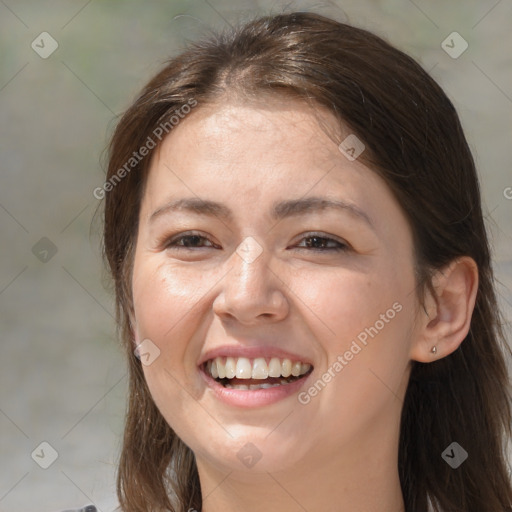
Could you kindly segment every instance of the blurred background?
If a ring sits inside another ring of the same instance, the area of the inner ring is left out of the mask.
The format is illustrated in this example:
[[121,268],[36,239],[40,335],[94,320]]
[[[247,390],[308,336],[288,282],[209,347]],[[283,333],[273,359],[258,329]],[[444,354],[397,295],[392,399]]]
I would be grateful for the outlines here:
[[93,218],[100,203],[92,193],[104,181],[103,152],[118,117],[149,78],[166,59],[211,28],[220,29],[253,16],[295,10],[312,10],[369,29],[416,58],[444,88],[459,112],[480,173],[487,223],[491,234],[500,299],[509,328],[512,317],[512,146],[511,142],[512,97],[512,1],[498,0],[350,0],[333,2],[194,0],[172,1],[70,1],[0,0],[0,225],[1,229],[0,282],[1,353],[0,366],[0,510],[7,512],[50,512],[93,503],[103,512],[112,511],[117,505],[114,486],[127,389],[126,368],[115,332],[113,302],[102,267],[98,221]]

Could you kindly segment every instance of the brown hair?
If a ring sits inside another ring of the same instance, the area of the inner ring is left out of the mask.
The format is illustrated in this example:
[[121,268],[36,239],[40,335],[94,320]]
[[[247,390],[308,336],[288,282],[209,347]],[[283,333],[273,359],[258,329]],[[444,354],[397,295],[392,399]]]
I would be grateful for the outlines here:
[[[505,450],[511,435],[511,415],[508,377],[504,354],[508,349],[501,328],[494,287],[489,248],[482,212],[478,180],[474,163],[454,107],[437,83],[412,59],[370,32],[311,13],[292,13],[257,19],[225,33],[194,44],[171,61],[150,81],[119,122],[111,141],[107,181],[111,179],[171,115],[192,100],[200,106],[232,93],[259,95],[266,93],[289,95],[325,107],[366,144],[365,162],[384,179],[394,193],[413,229],[420,301],[434,271],[464,254],[476,260],[479,272],[479,287],[469,334],[457,351],[431,364],[414,362],[403,406],[399,450],[399,473],[407,512],[427,512],[429,500],[435,511],[503,512],[512,504],[512,493]],[[132,309],[131,276],[141,199],[151,154],[131,167],[105,196],[104,250],[115,285],[118,321],[129,362],[130,379],[129,400],[124,439],[118,474],[118,496],[124,512],[156,510],[186,511],[190,507],[201,510],[201,491],[193,453],[175,434],[154,405],[134,350],[129,316]],[[441,457],[442,451],[455,440],[469,452],[469,458],[455,471]]]

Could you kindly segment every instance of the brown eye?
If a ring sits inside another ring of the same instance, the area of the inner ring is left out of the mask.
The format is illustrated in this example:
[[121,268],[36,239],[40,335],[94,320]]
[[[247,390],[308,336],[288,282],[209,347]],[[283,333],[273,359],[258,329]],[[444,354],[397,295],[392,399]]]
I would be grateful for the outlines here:
[[304,242],[304,245],[298,245],[296,246],[302,249],[309,249],[321,252],[330,251],[345,251],[349,249],[348,245],[332,238],[316,234],[312,234],[301,239],[301,243]]
[[209,247],[215,247],[215,245],[207,238],[201,235],[195,234],[189,234],[187,235],[183,235],[173,238],[166,243],[166,248],[192,249],[196,248]]

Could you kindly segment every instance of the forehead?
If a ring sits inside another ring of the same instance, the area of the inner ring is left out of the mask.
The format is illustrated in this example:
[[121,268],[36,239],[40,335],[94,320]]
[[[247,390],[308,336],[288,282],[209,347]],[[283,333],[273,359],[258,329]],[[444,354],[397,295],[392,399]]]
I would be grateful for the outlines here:
[[309,162],[336,150],[336,145],[320,127],[320,122],[335,132],[337,124],[330,114],[321,108],[314,108],[297,101],[289,100],[279,101],[276,97],[247,104],[233,103],[209,105],[197,110],[180,124],[163,143],[161,151],[166,157],[173,156],[168,153],[177,151],[182,160],[198,156],[226,168],[243,162],[245,167],[250,166],[251,160],[273,162],[296,160],[298,154]]
[[161,195],[167,187],[195,185],[201,189],[193,191],[200,195],[213,187],[236,187],[249,190],[258,195],[285,186],[288,193],[305,194],[308,186],[319,189],[332,187],[335,182],[341,180],[346,188],[351,188],[351,182],[357,177],[358,182],[370,180],[374,173],[358,162],[351,162],[340,153],[337,143],[348,133],[331,114],[321,107],[315,108],[298,101],[271,99],[248,104],[233,103],[198,106],[195,111],[179,123],[165,139],[153,157],[150,167],[147,190],[150,195]]

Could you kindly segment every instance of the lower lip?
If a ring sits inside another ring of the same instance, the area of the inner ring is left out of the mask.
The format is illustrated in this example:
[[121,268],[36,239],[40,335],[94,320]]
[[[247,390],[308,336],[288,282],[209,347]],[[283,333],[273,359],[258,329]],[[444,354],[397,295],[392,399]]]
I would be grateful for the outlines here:
[[229,405],[244,408],[252,408],[265,406],[275,403],[299,392],[309,378],[311,373],[300,379],[290,383],[264,389],[252,390],[243,390],[226,388],[219,383],[201,369],[200,372],[207,385],[219,400]]

